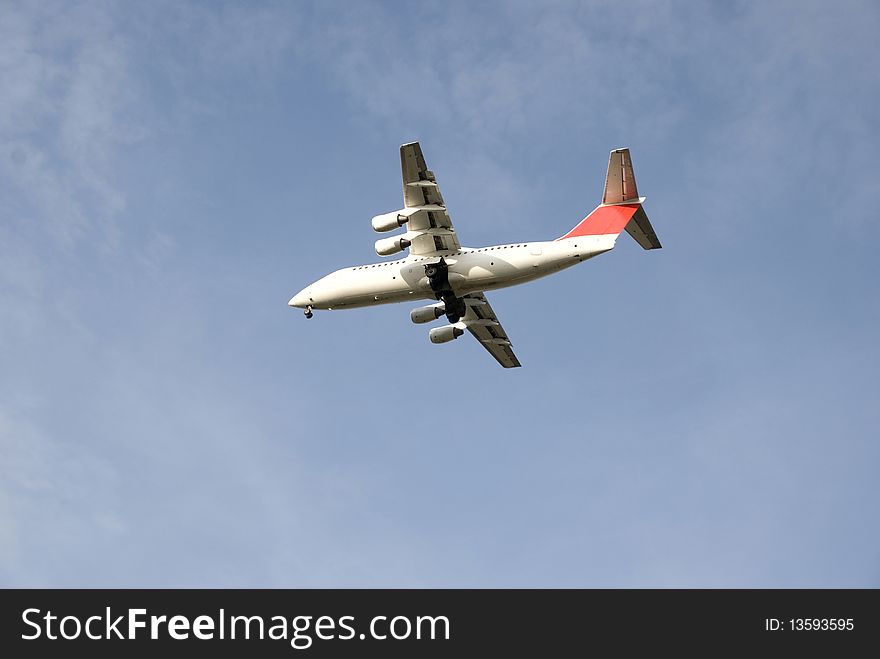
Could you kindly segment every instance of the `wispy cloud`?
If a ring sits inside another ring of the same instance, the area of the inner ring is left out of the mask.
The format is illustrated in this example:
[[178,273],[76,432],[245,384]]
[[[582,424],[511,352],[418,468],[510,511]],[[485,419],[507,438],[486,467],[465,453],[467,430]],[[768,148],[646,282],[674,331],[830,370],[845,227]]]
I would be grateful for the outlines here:
[[135,110],[139,85],[128,69],[127,47],[105,5],[31,5],[24,3],[7,5],[0,20],[0,66],[4,83],[0,129],[0,165],[6,197],[15,200],[5,207],[6,223],[26,224],[45,237],[69,247],[88,231],[90,238],[111,248],[117,239],[115,223],[126,202],[113,176],[120,148],[137,141],[144,133]]
[[[428,143],[435,133],[453,137],[456,152],[479,152],[502,187],[524,189],[534,181],[521,159],[540,160],[570,144],[595,148],[599,159],[604,150],[626,144],[667,149],[659,158],[681,168],[682,190],[713,196],[726,186],[742,191],[734,214],[754,213],[755,204],[798,196],[798,181],[826,187],[833,221],[843,227],[864,224],[862,209],[877,191],[871,154],[878,123],[870,101],[879,92],[876,79],[862,75],[864,51],[849,44],[868,44],[880,18],[871,3],[855,2],[831,16],[821,4],[777,3],[770,5],[692,6],[685,13],[677,3],[636,2],[611,5],[508,3],[499,6],[453,4],[442,11],[424,7],[402,16],[382,4],[361,4],[351,13],[318,12],[310,45],[357,107],[397,128],[401,135],[423,135]],[[785,177],[767,177],[764,166],[740,167],[749,160],[755,164],[776,161],[789,170]],[[690,154],[708,148],[716,153],[711,169]],[[561,153],[561,163],[589,157],[588,153]],[[853,72],[861,81],[854,88],[841,71]]]

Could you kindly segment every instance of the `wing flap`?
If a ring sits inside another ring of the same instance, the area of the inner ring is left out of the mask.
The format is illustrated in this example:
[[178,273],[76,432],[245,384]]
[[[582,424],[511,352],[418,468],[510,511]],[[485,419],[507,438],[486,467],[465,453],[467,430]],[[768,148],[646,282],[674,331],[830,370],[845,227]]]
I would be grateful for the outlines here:
[[497,318],[494,311],[483,293],[473,293],[464,297],[467,308],[467,312],[461,320],[468,330],[491,355],[505,368],[521,367],[521,364],[512,349],[510,340]]
[[445,207],[434,205],[423,207],[408,216],[408,229],[411,231],[419,231],[439,228],[452,229],[452,222]]
[[433,172],[428,169],[419,142],[401,145],[400,150],[404,203],[407,211],[407,230],[411,237],[410,254],[422,256],[431,256],[462,249],[445,205]]
[[444,205],[440,190],[435,180],[433,172],[427,169],[426,163],[419,142],[401,145],[400,151],[404,201],[406,207],[433,204]]

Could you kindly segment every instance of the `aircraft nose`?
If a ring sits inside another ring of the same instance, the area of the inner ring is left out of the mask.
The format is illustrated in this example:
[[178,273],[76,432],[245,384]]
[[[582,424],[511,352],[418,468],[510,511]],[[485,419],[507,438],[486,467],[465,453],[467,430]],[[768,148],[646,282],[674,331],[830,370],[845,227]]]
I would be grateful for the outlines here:
[[289,300],[288,305],[292,307],[304,308],[310,304],[310,297],[307,290],[303,289]]

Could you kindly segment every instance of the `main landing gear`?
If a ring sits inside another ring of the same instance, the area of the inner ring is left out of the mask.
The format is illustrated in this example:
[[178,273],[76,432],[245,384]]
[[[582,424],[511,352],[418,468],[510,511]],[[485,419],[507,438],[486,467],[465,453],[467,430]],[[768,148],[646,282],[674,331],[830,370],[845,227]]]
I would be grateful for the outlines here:
[[450,293],[442,297],[447,318],[452,324],[459,322],[461,319],[467,312],[466,304],[463,299],[457,297],[451,293]]
[[305,307],[304,314],[307,319],[311,319],[313,316],[312,308],[310,304],[309,306]]
[[432,291],[436,299],[443,301],[446,315],[450,323],[457,323],[466,313],[466,306],[463,300],[455,296],[449,283],[448,274],[448,266],[443,257],[437,263],[425,264],[424,269]]

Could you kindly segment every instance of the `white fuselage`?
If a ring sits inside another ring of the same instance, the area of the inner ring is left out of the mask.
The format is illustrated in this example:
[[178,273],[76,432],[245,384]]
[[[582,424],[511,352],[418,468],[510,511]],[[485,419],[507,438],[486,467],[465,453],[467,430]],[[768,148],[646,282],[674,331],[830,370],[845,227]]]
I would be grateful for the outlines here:
[[306,287],[290,300],[289,305],[302,308],[327,309],[353,308],[412,300],[436,298],[425,273],[425,266],[439,261],[442,256],[448,266],[450,287],[457,297],[477,292],[482,292],[524,283],[556,272],[613,249],[618,234],[606,234],[575,237],[552,241],[521,243],[480,248],[462,248],[457,251],[443,252],[429,257],[412,255],[402,259],[349,267],[331,273]]

